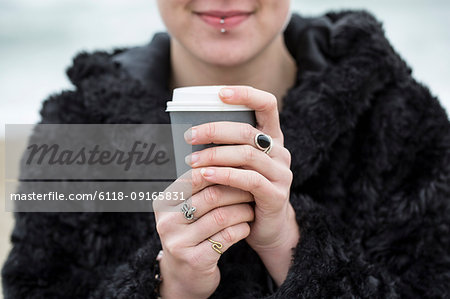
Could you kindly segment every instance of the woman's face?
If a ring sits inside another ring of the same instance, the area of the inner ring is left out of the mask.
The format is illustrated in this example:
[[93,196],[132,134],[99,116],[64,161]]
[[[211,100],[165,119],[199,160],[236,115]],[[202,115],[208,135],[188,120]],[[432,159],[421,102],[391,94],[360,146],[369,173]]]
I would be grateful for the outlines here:
[[232,66],[244,63],[255,57],[271,43],[284,29],[290,15],[290,0],[157,0],[161,16],[171,36],[187,52],[206,63],[223,66]]

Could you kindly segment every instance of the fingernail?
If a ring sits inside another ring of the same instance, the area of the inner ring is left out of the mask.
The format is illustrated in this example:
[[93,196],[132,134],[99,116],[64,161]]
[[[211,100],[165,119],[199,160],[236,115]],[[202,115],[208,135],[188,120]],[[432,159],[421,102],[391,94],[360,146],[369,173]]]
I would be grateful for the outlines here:
[[201,174],[205,177],[212,177],[214,175],[215,171],[213,169],[209,168],[202,168],[200,171]]
[[226,88],[222,88],[220,91],[220,96],[222,96],[224,98],[230,98],[234,95],[234,91],[232,89]]
[[193,165],[192,166],[199,160],[199,155],[198,153],[195,153],[191,154],[185,157],[185,163],[189,165]]
[[163,256],[163,252],[164,251],[160,250],[156,258],[156,260],[160,261]]
[[196,129],[192,128],[188,129],[184,134],[184,137],[187,143],[192,143],[194,140],[196,136]]

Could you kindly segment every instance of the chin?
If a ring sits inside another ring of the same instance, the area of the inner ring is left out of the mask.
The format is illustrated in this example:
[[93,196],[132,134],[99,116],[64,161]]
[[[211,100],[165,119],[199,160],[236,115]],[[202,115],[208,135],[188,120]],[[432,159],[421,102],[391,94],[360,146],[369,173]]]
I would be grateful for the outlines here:
[[252,58],[255,54],[252,47],[248,44],[225,42],[226,43],[215,44],[214,48],[209,45],[205,45],[200,51],[197,51],[196,56],[200,59],[207,63],[212,65],[225,66],[235,66],[243,64]]
[[226,67],[229,67],[241,65],[245,63],[245,62],[249,60],[249,57],[245,55],[242,55],[242,53],[232,53],[228,52],[228,53],[220,53],[215,52],[217,53],[211,53],[208,55],[201,56],[201,59],[205,62],[209,64],[214,65]]

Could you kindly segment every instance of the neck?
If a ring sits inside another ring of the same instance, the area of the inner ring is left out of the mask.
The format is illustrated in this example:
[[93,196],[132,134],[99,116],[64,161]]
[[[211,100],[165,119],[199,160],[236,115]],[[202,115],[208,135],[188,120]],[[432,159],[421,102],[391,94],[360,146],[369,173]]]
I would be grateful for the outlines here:
[[175,40],[171,38],[171,63],[172,69],[170,87],[171,89],[184,86],[205,85],[248,85],[272,93],[278,100],[278,108],[280,112],[282,108],[282,100],[288,89],[295,84],[297,69],[296,63],[289,53],[284,42],[283,35],[281,34],[261,53],[251,60],[237,66],[221,66],[208,64],[198,59],[189,53]]

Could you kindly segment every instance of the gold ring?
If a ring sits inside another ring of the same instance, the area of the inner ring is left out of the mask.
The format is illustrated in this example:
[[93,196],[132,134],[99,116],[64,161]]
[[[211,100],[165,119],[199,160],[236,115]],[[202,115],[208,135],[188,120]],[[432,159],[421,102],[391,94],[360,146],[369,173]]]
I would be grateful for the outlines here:
[[213,249],[220,254],[222,254],[222,251],[219,250],[224,246],[219,242],[211,240],[213,239],[208,238],[208,242],[209,240],[212,244],[213,242],[212,247]]

